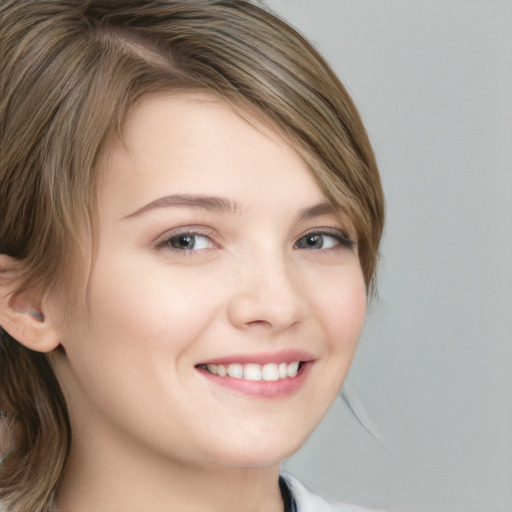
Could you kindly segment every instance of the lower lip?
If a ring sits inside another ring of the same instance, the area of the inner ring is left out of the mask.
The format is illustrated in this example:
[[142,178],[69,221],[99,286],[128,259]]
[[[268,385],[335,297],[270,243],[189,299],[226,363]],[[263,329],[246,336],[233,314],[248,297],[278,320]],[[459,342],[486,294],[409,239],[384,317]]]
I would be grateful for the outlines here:
[[248,395],[266,398],[284,398],[294,394],[302,387],[308,375],[313,362],[307,362],[302,365],[300,370],[295,377],[290,377],[274,381],[265,381],[261,380],[255,381],[234,378],[227,376],[224,377],[212,374],[201,368],[196,368],[207,380],[217,385]]

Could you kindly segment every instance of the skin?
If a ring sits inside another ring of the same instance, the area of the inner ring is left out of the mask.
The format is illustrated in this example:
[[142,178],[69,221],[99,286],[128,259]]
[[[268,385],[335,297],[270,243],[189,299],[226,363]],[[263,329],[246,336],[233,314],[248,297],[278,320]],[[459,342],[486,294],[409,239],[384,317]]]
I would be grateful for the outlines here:
[[[214,97],[199,95],[150,96],[142,100],[126,119],[122,141],[112,140],[100,163],[106,173],[99,192],[99,228],[96,257],[88,280],[88,324],[55,325],[55,336],[64,350],[53,353],[53,365],[68,402],[73,434],[71,452],[57,499],[62,511],[253,511],[283,511],[277,481],[280,461],[294,453],[316,427],[337,394],[351,362],[363,324],[366,307],[366,290],[356,248],[339,242],[341,236],[355,237],[350,221],[342,222],[324,207],[304,218],[304,211],[326,202],[305,164],[289,142],[265,121],[251,117],[251,124]],[[272,398],[244,393],[212,383],[195,365],[232,354],[274,353],[286,349],[302,350],[311,356],[307,377],[294,393]],[[175,195],[220,197],[230,208],[162,204],[159,198]],[[173,247],[178,235],[197,232],[194,250]],[[323,233],[320,248],[303,247],[306,234]]]

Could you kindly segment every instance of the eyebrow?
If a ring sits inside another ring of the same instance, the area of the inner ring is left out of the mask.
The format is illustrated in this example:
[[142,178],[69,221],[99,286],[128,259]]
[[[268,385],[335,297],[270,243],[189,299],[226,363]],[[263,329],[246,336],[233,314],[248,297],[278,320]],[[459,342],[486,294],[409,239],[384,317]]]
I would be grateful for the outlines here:
[[309,219],[325,215],[331,215],[335,214],[335,208],[331,204],[327,203],[319,203],[319,204],[303,209],[300,213],[298,217],[300,221]]
[[[136,217],[142,214],[159,208],[176,207],[185,207],[202,209],[208,211],[217,211],[229,213],[239,213],[242,209],[241,205],[224,197],[218,196],[196,195],[176,194],[161,197],[146,204],[132,213],[125,216],[122,220]],[[298,217],[299,221],[307,220],[318,216],[334,214],[335,210],[332,205],[325,203],[320,203],[313,206],[302,209],[299,213]]]
[[177,194],[175,195],[169,195],[161,197],[143,206],[134,212],[124,217],[122,220],[135,217],[152,210],[161,208],[172,207],[185,207],[202,209],[208,211],[218,211],[230,213],[236,213],[241,211],[241,205],[228,199],[223,197],[200,195],[189,195]]

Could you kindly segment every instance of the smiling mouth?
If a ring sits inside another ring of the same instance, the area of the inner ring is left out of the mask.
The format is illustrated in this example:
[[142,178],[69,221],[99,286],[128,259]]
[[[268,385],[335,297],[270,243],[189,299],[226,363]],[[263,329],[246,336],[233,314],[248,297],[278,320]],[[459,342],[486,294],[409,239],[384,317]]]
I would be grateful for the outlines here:
[[272,382],[294,378],[300,372],[306,361],[296,361],[289,363],[283,362],[278,364],[274,363],[264,364],[248,363],[244,364],[238,363],[232,363],[227,365],[219,364],[200,364],[195,367],[217,376],[244,380],[253,381],[265,381]]

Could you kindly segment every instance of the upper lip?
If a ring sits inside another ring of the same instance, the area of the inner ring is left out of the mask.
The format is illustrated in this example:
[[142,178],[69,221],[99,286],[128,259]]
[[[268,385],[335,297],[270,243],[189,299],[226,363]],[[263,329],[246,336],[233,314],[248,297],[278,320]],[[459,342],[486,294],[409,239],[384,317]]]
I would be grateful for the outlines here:
[[226,365],[239,363],[242,364],[258,364],[263,365],[273,363],[277,364],[281,363],[306,362],[314,360],[312,355],[305,351],[297,349],[286,349],[284,350],[253,353],[233,354],[228,355],[205,360],[198,364],[209,364]]

